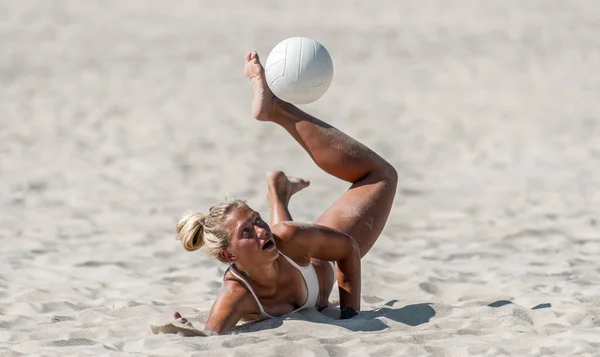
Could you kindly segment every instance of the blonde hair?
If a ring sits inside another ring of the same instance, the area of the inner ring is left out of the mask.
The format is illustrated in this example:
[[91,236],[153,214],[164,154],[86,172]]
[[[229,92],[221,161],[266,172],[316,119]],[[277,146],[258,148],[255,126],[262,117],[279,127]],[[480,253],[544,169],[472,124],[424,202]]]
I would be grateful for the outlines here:
[[207,249],[207,253],[222,262],[227,263],[224,257],[221,256],[221,251],[230,247],[230,232],[226,225],[229,215],[236,209],[247,205],[245,201],[240,199],[233,199],[224,201],[217,205],[210,208],[208,214],[193,212],[187,214],[182,217],[176,226],[177,234],[177,239],[182,241],[183,247],[189,251],[196,251],[205,245]]

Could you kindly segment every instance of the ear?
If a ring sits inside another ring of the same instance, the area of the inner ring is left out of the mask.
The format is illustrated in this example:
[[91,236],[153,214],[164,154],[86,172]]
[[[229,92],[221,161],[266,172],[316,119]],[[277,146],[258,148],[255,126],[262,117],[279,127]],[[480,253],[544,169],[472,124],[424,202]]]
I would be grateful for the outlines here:
[[232,253],[227,250],[223,249],[222,251],[221,249],[220,255],[226,260],[231,262],[235,262],[237,259]]

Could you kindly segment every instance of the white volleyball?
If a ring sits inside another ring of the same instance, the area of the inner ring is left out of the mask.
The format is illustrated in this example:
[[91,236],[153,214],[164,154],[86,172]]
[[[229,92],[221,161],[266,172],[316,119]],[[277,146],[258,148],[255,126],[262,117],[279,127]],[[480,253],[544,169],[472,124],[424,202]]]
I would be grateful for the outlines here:
[[269,54],[265,63],[265,75],[267,83],[274,95],[284,101],[296,104],[307,104],[315,101],[322,97],[328,89],[331,83],[334,71],[332,58],[326,48],[318,42],[310,38],[302,37],[293,37],[284,40],[275,46]]

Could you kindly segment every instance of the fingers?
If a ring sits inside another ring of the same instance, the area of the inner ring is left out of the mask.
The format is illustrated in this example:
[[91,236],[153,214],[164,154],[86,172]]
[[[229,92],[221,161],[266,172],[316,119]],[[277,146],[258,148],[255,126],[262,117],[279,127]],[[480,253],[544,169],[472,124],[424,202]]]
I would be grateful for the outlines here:
[[183,318],[179,312],[175,311],[174,314],[174,319],[176,320],[180,320],[180,322],[185,323],[189,322],[186,320],[188,319]]

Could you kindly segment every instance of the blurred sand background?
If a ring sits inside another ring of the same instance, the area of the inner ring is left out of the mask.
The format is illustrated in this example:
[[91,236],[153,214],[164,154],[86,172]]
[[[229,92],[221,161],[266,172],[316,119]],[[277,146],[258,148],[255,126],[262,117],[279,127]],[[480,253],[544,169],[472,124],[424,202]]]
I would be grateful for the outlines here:
[[[24,1],[0,1],[0,356],[50,355],[327,356],[487,356],[600,356],[600,5],[594,1],[315,1]],[[279,40],[298,35],[313,37],[327,46],[335,62],[335,77],[327,95],[305,109],[372,147],[396,166],[401,176],[397,198],[385,232],[363,262],[363,315],[343,323],[313,310],[261,323],[229,336],[198,338],[150,334],[149,324],[169,321],[175,308],[202,328],[226,267],[200,253],[186,253],[175,239],[174,226],[183,211],[206,210],[226,195],[245,197],[253,207],[266,214],[264,171],[277,169],[312,180],[312,187],[293,198],[291,210],[296,220],[311,221],[348,187],[320,171],[294,141],[276,125],[255,122],[250,116],[251,87],[242,74],[244,53],[255,48],[264,58]]]

